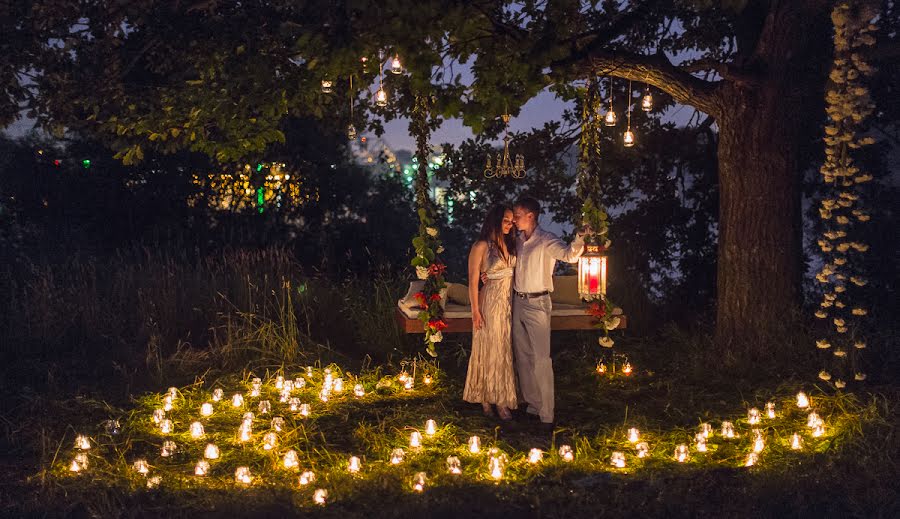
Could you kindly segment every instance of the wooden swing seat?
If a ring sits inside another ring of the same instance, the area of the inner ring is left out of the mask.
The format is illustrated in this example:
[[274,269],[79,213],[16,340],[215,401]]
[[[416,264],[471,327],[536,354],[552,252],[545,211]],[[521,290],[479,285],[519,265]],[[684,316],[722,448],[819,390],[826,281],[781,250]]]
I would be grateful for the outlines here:
[[[555,304],[551,313],[551,330],[593,330],[596,319],[586,313],[586,305],[573,305]],[[471,307],[454,304],[446,304],[444,320],[447,326],[442,333],[472,333]],[[398,306],[395,310],[395,319],[402,330],[408,334],[420,334],[424,333],[423,323],[413,316],[413,312],[406,312]],[[617,329],[625,329],[627,325],[627,319],[625,315],[613,313],[620,318],[620,323]]]

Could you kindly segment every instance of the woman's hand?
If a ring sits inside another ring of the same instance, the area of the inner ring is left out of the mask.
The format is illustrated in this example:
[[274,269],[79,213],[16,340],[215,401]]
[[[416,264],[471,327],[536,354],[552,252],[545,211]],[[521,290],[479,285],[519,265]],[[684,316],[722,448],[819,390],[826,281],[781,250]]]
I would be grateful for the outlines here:
[[484,326],[484,320],[480,310],[475,310],[472,315],[473,327],[479,330]]

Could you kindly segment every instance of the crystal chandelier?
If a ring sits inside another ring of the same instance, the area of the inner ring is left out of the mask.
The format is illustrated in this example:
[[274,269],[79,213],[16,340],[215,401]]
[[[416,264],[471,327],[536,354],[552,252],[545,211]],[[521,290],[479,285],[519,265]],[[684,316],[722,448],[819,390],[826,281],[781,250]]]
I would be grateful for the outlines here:
[[509,143],[511,139],[508,134],[508,123],[510,118],[509,114],[504,114],[502,117],[506,126],[504,138],[504,148],[502,156],[498,151],[496,157],[496,161],[492,167],[491,155],[488,154],[484,171],[485,178],[497,178],[509,176],[518,179],[524,178],[526,172],[523,154],[516,154],[514,163],[511,159],[509,151]]

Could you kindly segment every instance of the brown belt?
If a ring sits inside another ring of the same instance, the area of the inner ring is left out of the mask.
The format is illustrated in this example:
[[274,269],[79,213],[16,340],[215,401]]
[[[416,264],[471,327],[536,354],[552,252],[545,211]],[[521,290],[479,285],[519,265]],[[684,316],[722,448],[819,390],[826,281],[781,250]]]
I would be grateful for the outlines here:
[[523,299],[527,299],[539,297],[551,294],[546,290],[541,292],[529,293],[522,293],[514,290],[514,294],[518,297]]

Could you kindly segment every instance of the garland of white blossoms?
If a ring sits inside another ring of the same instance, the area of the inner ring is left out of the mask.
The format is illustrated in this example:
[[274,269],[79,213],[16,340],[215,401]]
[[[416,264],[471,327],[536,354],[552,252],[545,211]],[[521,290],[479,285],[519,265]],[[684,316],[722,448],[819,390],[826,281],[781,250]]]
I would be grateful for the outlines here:
[[853,151],[875,142],[872,137],[863,136],[863,122],[875,109],[863,80],[874,73],[875,69],[864,61],[864,50],[876,43],[872,33],[878,28],[871,22],[877,13],[864,3],[842,2],[831,12],[834,29],[834,60],[826,96],[828,123],[825,129],[825,161],[820,170],[827,190],[818,209],[825,229],[818,243],[826,261],[815,279],[824,286],[823,298],[814,316],[826,323],[829,331],[815,343],[819,349],[830,353],[818,378],[832,382],[837,389],[845,387],[849,372],[857,382],[867,378],[860,368],[859,352],[867,346],[861,325],[869,310],[853,302],[854,296],[868,282],[858,272],[859,260],[870,246],[852,238],[853,229],[870,220],[870,215],[861,208],[860,185],[872,180],[873,176],[859,168],[851,155]]

